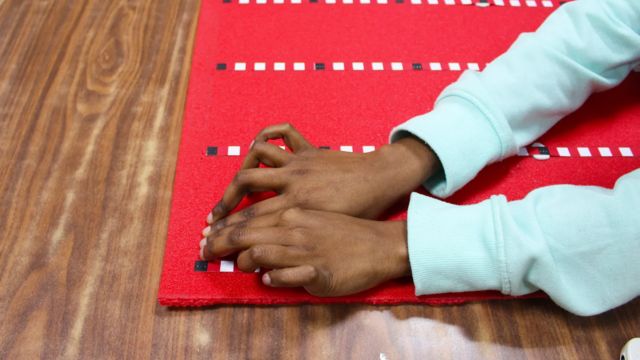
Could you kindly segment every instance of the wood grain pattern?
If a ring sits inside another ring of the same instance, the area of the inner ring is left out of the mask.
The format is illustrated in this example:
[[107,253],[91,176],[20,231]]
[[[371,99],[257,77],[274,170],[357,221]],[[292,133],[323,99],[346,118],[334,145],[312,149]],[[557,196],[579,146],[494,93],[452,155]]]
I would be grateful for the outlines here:
[[640,334],[640,300],[600,316],[580,319],[543,300],[480,303],[448,307],[392,306],[217,307],[198,310],[171,310],[158,306],[156,301],[190,61],[199,5],[198,0],[0,0],[0,359],[63,358],[379,359],[383,353],[387,359],[529,359],[614,358],[626,340]]

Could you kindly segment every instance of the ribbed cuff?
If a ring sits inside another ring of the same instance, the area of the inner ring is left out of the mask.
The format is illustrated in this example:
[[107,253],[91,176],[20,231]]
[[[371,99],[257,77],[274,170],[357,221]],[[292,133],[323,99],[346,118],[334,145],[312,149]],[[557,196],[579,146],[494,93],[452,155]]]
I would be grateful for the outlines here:
[[486,290],[494,290],[509,291],[507,271],[502,240],[495,223],[492,199],[477,204],[464,206],[452,205],[414,192],[411,197],[408,213],[408,247],[410,264],[417,295]]
[[409,133],[421,139],[433,149],[443,166],[443,173],[437,174],[428,179],[424,184],[425,188],[435,196],[444,198],[454,193],[476,176],[478,172],[488,164],[500,159],[504,150],[496,131],[481,110],[471,102],[459,96],[449,95],[438,100],[435,109],[429,113],[415,117],[393,129],[390,138],[391,143],[405,137]]

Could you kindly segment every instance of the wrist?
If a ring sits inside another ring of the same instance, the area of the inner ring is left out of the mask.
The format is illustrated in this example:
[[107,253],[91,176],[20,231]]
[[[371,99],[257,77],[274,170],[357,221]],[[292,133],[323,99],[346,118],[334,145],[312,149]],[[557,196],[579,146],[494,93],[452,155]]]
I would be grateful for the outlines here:
[[389,171],[393,178],[392,184],[397,188],[404,190],[403,193],[407,193],[412,191],[418,187],[434,174],[441,170],[441,164],[437,156],[429,146],[421,140],[413,136],[408,136],[391,144],[384,146],[377,152],[385,169]]
[[395,221],[387,223],[391,229],[389,236],[388,242],[391,246],[389,254],[391,255],[390,264],[391,266],[389,274],[389,280],[403,277],[411,275],[411,272],[409,260],[407,240],[407,225],[406,221]]

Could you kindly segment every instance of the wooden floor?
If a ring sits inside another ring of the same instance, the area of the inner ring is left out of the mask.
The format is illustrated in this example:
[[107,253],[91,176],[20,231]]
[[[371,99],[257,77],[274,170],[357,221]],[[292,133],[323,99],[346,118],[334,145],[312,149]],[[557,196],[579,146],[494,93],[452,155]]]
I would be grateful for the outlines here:
[[364,359],[537,359],[614,359],[627,339],[640,335],[640,300],[600,316],[585,319],[573,316],[546,301],[506,301],[442,307],[414,306],[348,306],[222,307],[194,310],[168,310],[156,302],[185,97],[199,0],[0,0],[0,359],[77,358]]

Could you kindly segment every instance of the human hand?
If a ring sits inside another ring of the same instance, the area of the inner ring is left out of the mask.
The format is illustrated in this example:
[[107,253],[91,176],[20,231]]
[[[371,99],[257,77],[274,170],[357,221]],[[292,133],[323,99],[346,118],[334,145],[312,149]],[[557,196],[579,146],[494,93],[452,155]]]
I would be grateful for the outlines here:
[[257,268],[272,269],[263,275],[262,280],[265,285],[273,287],[303,287],[310,293],[317,296],[339,296],[357,293],[376,286],[386,281],[408,275],[410,271],[408,259],[406,221],[377,221],[361,219],[341,214],[293,208],[256,217],[227,227],[219,231],[207,233],[207,238],[201,241],[201,258],[208,260],[239,252],[237,263],[239,269],[246,272],[254,272]]
[[[365,218],[375,218],[400,198],[414,190],[441,166],[438,159],[429,147],[416,138],[408,137],[392,144],[381,147],[378,151],[362,154],[317,149],[289,124],[281,124],[266,128],[258,134],[240,170],[208,217],[207,222],[217,230],[252,218],[294,207],[335,212]],[[248,192],[275,191],[277,196],[257,203],[236,214],[227,216]],[[291,152],[282,149],[267,140],[282,138]],[[258,168],[261,163],[270,168]]]

